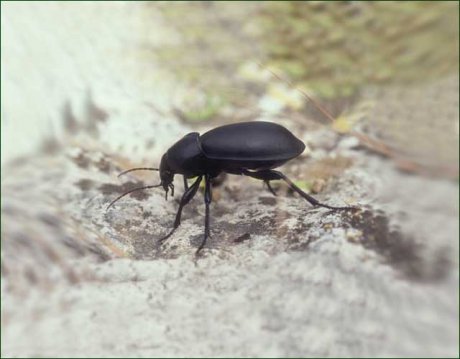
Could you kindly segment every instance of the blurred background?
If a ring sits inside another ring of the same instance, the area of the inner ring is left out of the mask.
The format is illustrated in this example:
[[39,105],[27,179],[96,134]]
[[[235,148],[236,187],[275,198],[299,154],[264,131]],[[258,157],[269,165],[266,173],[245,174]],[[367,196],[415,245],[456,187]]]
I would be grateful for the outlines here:
[[[438,1],[384,2],[222,2],[2,2],[1,25],[2,278],[2,356],[438,356],[458,356],[458,176],[459,148],[459,2]],[[164,249],[154,241],[170,227],[178,203],[164,201],[161,191],[129,197],[108,214],[104,209],[111,199],[138,184],[157,182],[156,174],[136,174],[121,182],[115,174],[133,166],[157,166],[161,155],[184,134],[234,122],[268,120],[286,126],[307,144],[306,152],[283,169],[298,185],[328,204],[359,204],[363,210],[356,215],[312,211],[280,184],[277,189],[287,196],[270,197],[256,181],[229,176],[214,191],[212,244],[204,259],[194,263],[193,252],[202,230],[202,198],[195,199],[184,217],[182,229]]]
[[[262,109],[258,106],[263,96],[278,103],[262,110],[283,107],[293,112],[311,112],[325,122],[313,105],[306,102],[295,89],[302,89],[322,100],[324,105],[334,117],[350,112],[354,114],[335,125],[349,131],[359,117],[372,132],[405,155],[420,156],[419,160],[452,168],[454,177],[459,154],[455,146],[458,136],[455,104],[458,67],[458,27],[457,4],[450,2],[405,2],[398,4],[347,2],[332,4],[320,2],[285,2],[234,4],[227,2],[176,3],[160,3],[127,5],[122,3],[96,4],[38,5],[33,19],[26,18],[31,9],[20,4],[5,6],[3,39],[3,113],[2,162],[28,151],[33,151],[44,137],[58,134],[62,126],[62,107],[67,103],[77,115],[83,112],[85,101],[92,96],[106,106],[135,97],[163,108],[178,107],[184,120],[191,125],[211,120],[225,122],[230,118],[252,116]],[[267,69],[292,82],[293,86],[275,78]],[[19,30],[25,20],[29,26]]]

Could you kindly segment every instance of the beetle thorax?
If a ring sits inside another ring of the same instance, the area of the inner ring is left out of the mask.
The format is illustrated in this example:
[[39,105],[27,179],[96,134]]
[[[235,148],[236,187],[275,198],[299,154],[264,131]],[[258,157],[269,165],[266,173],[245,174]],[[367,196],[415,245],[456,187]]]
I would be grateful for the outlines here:
[[200,137],[198,133],[194,132],[186,135],[172,146],[163,157],[165,161],[165,165],[174,173],[182,174],[188,177],[202,174],[205,169],[205,162],[206,160],[203,153],[200,142]]

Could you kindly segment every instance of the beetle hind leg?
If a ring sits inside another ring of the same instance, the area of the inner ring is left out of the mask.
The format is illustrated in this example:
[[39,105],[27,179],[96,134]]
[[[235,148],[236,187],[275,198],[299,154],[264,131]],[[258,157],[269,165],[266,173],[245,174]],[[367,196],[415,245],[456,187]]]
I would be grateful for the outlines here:
[[335,210],[343,210],[356,209],[356,207],[350,206],[339,207],[331,206],[322,203],[306,193],[297,186],[287,177],[283,173],[279,171],[271,170],[267,170],[252,172],[244,169],[243,174],[254,178],[262,180],[268,184],[272,180],[284,180],[292,190],[296,192],[303,198],[307,201],[314,206],[318,206],[327,208]]

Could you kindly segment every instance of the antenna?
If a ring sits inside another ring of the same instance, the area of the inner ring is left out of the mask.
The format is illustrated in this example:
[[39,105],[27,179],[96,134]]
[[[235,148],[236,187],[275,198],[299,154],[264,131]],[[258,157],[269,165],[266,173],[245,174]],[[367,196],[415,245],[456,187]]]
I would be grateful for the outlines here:
[[159,169],[157,168],[139,167],[138,168],[134,168],[127,170],[124,171],[117,175],[119,176],[116,177],[119,177],[130,172],[142,170],[151,171],[159,171]]
[[106,207],[106,211],[116,202],[123,197],[131,193],[136,191],[145,189],[154,188],[161,186],[163,184],[159,183],[161,184],[139,187],[135,188],[128,191],[119,196],[115,199]]

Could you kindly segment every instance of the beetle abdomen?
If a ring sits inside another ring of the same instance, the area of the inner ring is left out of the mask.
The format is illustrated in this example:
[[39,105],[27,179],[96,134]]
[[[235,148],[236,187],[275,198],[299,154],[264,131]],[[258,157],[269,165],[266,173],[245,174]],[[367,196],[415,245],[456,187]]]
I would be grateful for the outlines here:
[[222,126],[211,130],[200,136],[200,140],[203,151],[207,158],[217,160],[243,161],[252,162],[266,161],[282,163],[299,155],[304,151],[305,147],[304,143],[294,136],[292,133],[282,126],[274,123],[266,122],[244,122]]

